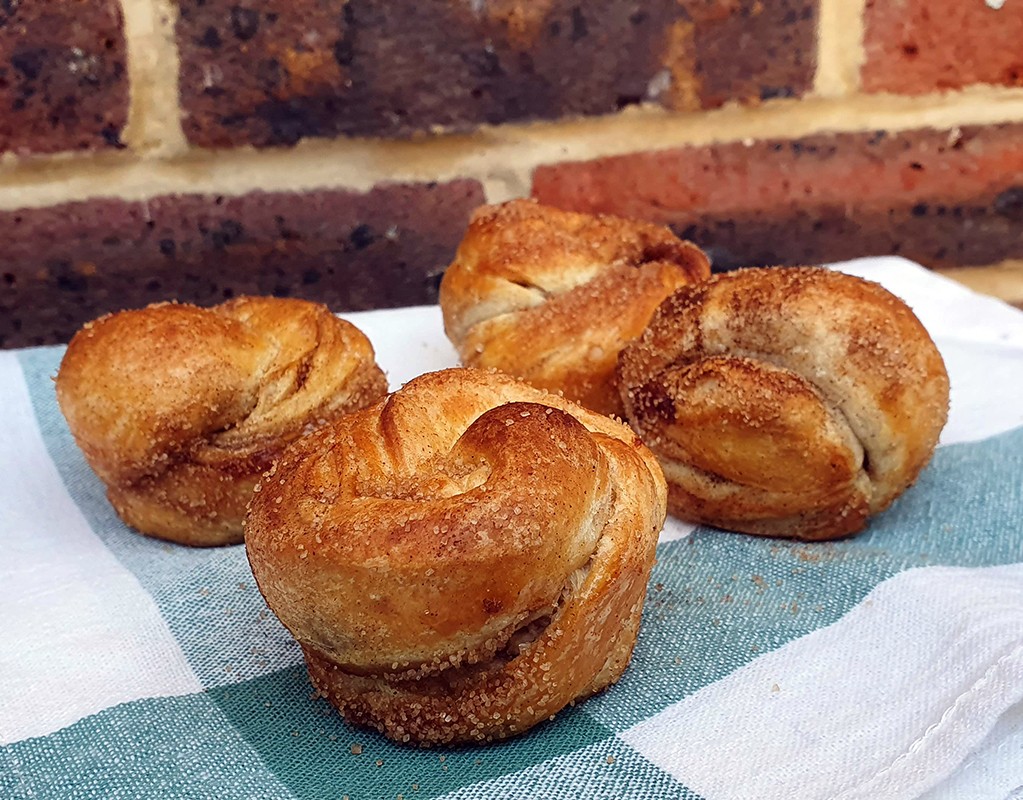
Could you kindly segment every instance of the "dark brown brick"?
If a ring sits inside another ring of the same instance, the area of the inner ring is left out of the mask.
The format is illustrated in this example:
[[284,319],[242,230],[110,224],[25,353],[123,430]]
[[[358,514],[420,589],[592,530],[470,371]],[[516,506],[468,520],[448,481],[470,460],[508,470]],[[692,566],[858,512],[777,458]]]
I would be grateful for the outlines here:
[[120,136],[128,116],[128,81],[120,4],[114,0],[0,0],[0,152],[36,153],[117,148],[122,146]]
[[335,310],[354,310],[435,302],[440,276],[463,234],[471,211],[483,202],[482,188],[474,181],[460,180],[442,184],[382,185],[364,194],[338,190],[299,193],[257,193],[231,198],[195,195],[159,197],[144,203],[113,200],[95,200],[49,208],[0,213],[0,250],[5,256],[0,277],[0,346],[13,347],[65,341],[85,322],[107,312],[172,299],[208,306],[240,294],[302,297],[326,303]]
[[667,63],[673,76],[672,86],[661,100],[666,106],[679,109],[713,108],[733,100],[754,104],[762,100],[801,96],[812,88],[816,62],[816,30],[818,0],[682,0],[683,14],[670,30]]
[[287,145],[306,137],[355,136],[403,137],[437,129],[465,131],[481,124],[606,113],[651,99],[679,108],[716,106],[731,100],[750,101],[803,94],[812,82],[817,0],[605,0],[585,3],[578,0],[391,0],[349,0],[343,4],[327,0],[181,0],[177,36],[182,61],[181,90],[186,135],[193,144],[216,147],[244,144]]
[[991,193],[968,201],[906,204],[894,202],[883,208],[847,207],[839,205],[816,206],[773,214],[741,213],[727,219],[710,215],[696,215],[673,225],[676,233],[704,246],[713,261],[715,272],[751,265],[796,265],[825,263],[873,255],[901,255],[931,267],[941,267],[994,264],[1006,259],[1023,257],[1023,225],[998,212],[999,193]]
[[534,172],[533,194],[541,201],[572,210],[612,213],[660,222],[708,250],[717,270],[750,265],[815,263],[868,255],[900,254],[933,267],[989,264],[1023,256],[1023,124],[946,131],[920,130],[892,134],[874,133],[819,135],[791,141],[763,141],[635,154],[587,162],[545,166]]

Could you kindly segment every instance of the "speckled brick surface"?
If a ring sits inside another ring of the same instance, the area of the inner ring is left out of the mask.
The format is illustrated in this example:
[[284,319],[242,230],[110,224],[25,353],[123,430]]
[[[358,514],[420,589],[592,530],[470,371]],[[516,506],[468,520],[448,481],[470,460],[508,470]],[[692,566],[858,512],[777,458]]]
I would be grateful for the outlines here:
[[994,9],[995,2],[952,0],[868,0],[865,13],[865,61],[861,71],[864,90],[916,94],[961,88],[975,84],[989,84],[1001,86],[1023,86],[1023,4],[1011,0]]
[[609,113],[646,100],[678,108],[712,107],[731,100],[754,102],[773,97],[797,96],[808,90],[813,78],[817,0],[607,0],[585,3],[574,0],[390,0],[351,0],[341,3],[324,0],[269,0],[259,3],[234,0],[181,0],[177,36],[182,65],[180,84],[186,135],[193,144],[215,147],[244,144],[287,145],[306,137],[355,136],[403,137],[432,130],[468,130],[481,124]]
[[679,0],[681,15],[669,31],[667,63],[673,76],[672,88],[660,99],[666,106],[679,109],[713,108],[732,100],[750,104],[775,98],[799,97],[811,90],[816,66],[816,32],[818,0]]
[[0,153],[11,151],[21,154],[119,148],[128,110],[128,82],[120,5],[114,0],[0,0]]
[[812,263],[869,255],[897,253],[933,267],[986,264],[1023,256],[1023,124],[984,128],[822,135],[790,141],[763,141],[635,154],[592,161],[544,166],[534,172],[533,194],[542,201],[568,209],[621,214],[670,224],[677,232],[709,250],[716,270],[751,265]]
[[0,268],[0,347],[14,347],[66,341],[85,322],[107,312],[172,299],[209,306],[241,293],[301,297],[326,303],[335,310],[354,310],[435,302],[439,280],[465,230],[471,211],[483,202],[482,188],[474,181],[461,180],[438,184],[381,185],[366,193],[326,190],[298,194],[260,193],[228,198],[198,195],[159,197],[145,203],[99,200],[0,214],[0,251],[6,255]]

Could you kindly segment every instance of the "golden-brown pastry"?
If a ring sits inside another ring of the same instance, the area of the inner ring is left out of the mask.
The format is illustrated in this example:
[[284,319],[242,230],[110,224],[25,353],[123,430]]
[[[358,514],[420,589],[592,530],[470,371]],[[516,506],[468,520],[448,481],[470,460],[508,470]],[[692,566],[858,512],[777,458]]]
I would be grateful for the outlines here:
[[950,384],[941,356],[921,323],[903,302],[877,284],[822,268],[743,269],[678,292],[661,305],[642,337],[621,353],[619,372],[627,419],[661,461],[669,486],[669,510],[682,519],[749,533],[805,539],[828,539],[854,533],[912,484],[931,456],[947,417]]
[[614,378],[617,355],[625,344],[640,334],[660,302],[677,289],[710,276],[708,259],[698,247],[675,237],[668,228],[638,221],[560,211],[525,199],[479,209],[441,283],[440,298],[445,330],[466,366],[497,369],[606,414],[620,414],[622,409]]
[[302,646],[313,684],[351,722],[373,726],[395,740],[428,744],[503,738],[524,730],[619,679],[632,653],[657,538],[665,517],[665,485],[655,458],[626,426],[498,373],[459,368],[421,376],[379,404],[327,426],[292,446],[257,488],[246,523],[246,548],[256,580],[269,605]]
[[245,507],[260,476],[287,445],[306,432],[349,411],[365,407],[386,394],[387,384],[367,338],[356,327],[335,317],[325,306],[300,300],[242,297],[208,310],[185,304],[160,304],[106,316],[86,325],[71,341],[56,379],[57,398],[71,431],[92,468],[106,484],[108,497],[122,520],[143,533],[188,545],[219,545],[241,542]]

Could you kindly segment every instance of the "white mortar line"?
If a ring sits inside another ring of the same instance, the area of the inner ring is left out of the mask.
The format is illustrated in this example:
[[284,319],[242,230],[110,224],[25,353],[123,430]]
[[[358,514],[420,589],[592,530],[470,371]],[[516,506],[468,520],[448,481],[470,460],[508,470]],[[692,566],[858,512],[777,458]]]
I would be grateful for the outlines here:
[[128,119],[122,138],[134,153],[164,158],[185,152],[188,147],[180,122],[178,77],[179,73],[179,58],[174,33],[178,12],[177,4],[168,0],[121,0],[127,51],[127,68],[130,87],[130,101]]
[[864,61],[864,23],[866,0],[820,0],[818,26],[817,69],[814,86],[816,94],[825,97],[837,97],[855,93],[860,87],[860,70]]
[[261,190],[297,192],[335,187],[363,191],[380,182],[445,181],[460,177],[481,180],[491,201],[528,193],[532,170],[541,165],[664,149],[761,139],[792,139],[824,132],[890,131],[1023,122],[1023,90],[983,87],[952,94],[915,97],[879,95],[770,101],[754,108],[732,106],[708,112],[672,113],[656,108],[631,109],[613,116],[553,122],[486,127],[468,135],[445,135],[401,141],[362,139],[307,140],[291,148],[206,150],[194,149],[168,157],[126,152],[33,158],[0,165],[0,210],[35,207],[100,197],[140,200],[167,194],[209,193],[230,196]]

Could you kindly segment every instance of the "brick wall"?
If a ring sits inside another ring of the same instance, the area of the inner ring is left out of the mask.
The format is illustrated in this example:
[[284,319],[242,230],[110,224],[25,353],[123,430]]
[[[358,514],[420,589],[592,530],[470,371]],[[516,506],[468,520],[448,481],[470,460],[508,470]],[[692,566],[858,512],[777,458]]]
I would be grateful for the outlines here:
[[0,347],[64,341],[85,321],[108,310],[170,298],[209,304],[242,292],[310,297],[340,310],[430,302],[473,207],[527,194],[566,208],[619,213],[664,222],[708,249],[717,267],[815,262],[897,252],[1023,305],[1023,0],[288,0],[0,0]]

